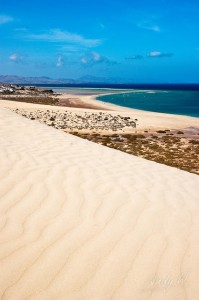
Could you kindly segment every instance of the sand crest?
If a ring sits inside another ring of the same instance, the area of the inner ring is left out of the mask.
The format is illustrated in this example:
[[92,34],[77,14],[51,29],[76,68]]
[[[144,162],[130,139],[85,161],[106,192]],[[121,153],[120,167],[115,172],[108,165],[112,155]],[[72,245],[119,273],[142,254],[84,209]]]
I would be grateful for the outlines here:
[[60,299],[67,300],[119,300],[170,299],[174,300],[184,299],[199,300],[198,278],[199,274],[199,203],[198,199],[199,189],[199,176],[152,162],[101,146],[24,118],[6,109],[0,108],[0,176],[1,180],[0,199],[0,299],[23,300],[27,299],[48,300]]

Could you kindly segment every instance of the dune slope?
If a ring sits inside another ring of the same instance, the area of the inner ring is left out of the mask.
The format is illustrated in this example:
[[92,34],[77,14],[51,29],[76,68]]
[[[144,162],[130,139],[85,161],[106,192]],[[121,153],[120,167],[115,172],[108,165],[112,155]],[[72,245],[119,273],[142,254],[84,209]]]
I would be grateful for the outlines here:
[[0,176],[1,180],[0,203],[0,298],[20,300],[26,299],[49,300],[59,299],[68,300],[126,300],[165,299],[180,300],[184,299],[199,300],[198,278],[199,274],[199,176],[152,162],[101,146],[24,118],[6,109],[0,108]]

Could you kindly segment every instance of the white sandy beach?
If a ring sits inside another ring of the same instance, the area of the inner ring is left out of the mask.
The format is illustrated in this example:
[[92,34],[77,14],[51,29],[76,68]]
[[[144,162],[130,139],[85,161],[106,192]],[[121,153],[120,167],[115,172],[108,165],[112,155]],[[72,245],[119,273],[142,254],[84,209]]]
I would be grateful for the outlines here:
[[[13,109],[15,108],[24,109],[27,111],[34,111],[38,110],[45,111],[50,109],[54,111],[61,111],[65,110],[70,111],[76,113],[83,113],[87,111],[94,112],[103,112],[106,110],[113,115],[129,116],[134,118],[138,120],[136,130],[137,132],[145,130],[170,129],[178,129],[190,127],[199,127],[199,118],[190,117],[188,116],[176,115],[161,113],[145,111],[138,110],[115,105],[109,103],[105,103],[95,99],[97,96],[86,96],[70,94],[63,94],[60,98],[80,99],[83,103],[99,107],[100,107],[104,110],[90,109],[84,108],[64,107],[58,106],[40,105],[36,104],[3,100],[0,101],[0,108],[9,108]],[[135,132],[135,129],[126,128],[124,132]]]
[[[185,299],[199,300],[198,280],[199,276],[199,176],[152,162],[89,142],[22,117],[3,107],[23,107],[36,109],[36,105],[1,101],[0,116],[0,175],[1,179],[0,200],[0,298],[4,300],[23,300],[27,299],[42,300],[147,300],[181,300]],[[156,116],[156,121],[150,118],[150,126],[162,123],[176,127],[181,121],[186,126],[197,126],[198,122],[195,118],[170,116],[169,120]],[[152,113],[137,112],[140,124],[144,124]]]

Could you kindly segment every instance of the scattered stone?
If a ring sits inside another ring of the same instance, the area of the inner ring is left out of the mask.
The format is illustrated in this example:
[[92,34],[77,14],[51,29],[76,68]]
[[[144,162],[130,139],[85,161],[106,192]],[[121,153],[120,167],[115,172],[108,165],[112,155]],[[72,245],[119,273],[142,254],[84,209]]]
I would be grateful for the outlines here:
[[14,109],[15,112],[32,120],[38,120],[43,123],[45,123],[50,126],[54,126],[57,128],[75,130],[73,129],[84,130],[89,130],[112,131],[116,131],[121,130],[127,127],[136,128],[136,121],[130,117],[121,116],[119,115],[115,116],[109,113],[105,112],[98,112],[94,113],[88,112],[79,113],[64,111],[63,112],[57,111],[49,111],[51,110],[43,111],[38,110],[33,112],[26,111],[23,109]]

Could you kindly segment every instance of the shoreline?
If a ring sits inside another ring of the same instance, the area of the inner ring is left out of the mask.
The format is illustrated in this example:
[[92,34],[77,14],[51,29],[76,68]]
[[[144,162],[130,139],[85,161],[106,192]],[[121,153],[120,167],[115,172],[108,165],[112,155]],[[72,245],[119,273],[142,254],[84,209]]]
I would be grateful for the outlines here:
[[[183,115],[172,114],[162,113],[136,109],[118,105],[102,101],[97,99],[97,97],[102,96],[114,94],[121,94],[119,93],[110,93],[108,94],[92,95],[86,96],[82,95],[78,95],[82,101],[86,104],[90,105],[90,107],[95,106],[100,106],[100,110],[101,109],[109,111],[108,110],[112,113],[117,112],[124,115],[125,114],[129,116],[134,116],[134,118],[142,120],[140,124],[140,121],[136,129],[141,131],[149,129],[155,130],[162,129],[179,129],[191,126],[195,127],[199,127],[199,118]],[[63,94],[62,98],[63,97],[67,97],[67,94]],[[152,124],[150,124],[149,118],[151,118]],[[120,92],[123,94],[124,92]]]
[[[100,101],[96,99],[97,95],[81,95],[63,94],[57,96],[59,101],[59,105],[47,105],[14,101],[0,100],[0,107],[6,107],[18,114],[29,119],[33,122],[39,122],[57,129],[57,130],[72,134],[84,139],[140,157],[159,163],[175,167],[179,169],[197,174],[199,174],[198,156],[199,146],[199,119],[191,117],[149,112],[127,108]],[[62,102],[66,106],[60,106]]]
[[[180,129],[188,127],[199,127],[199,118],[181,115],[169,114],[147,111],[130,108],[119,106],[114,104],[101,101],[96,99],[99,95],[82,95],[66,94],[56,95],[62,102],[68,100],[72,102],[72,106],[47,105],[22,102],[5,100],[0,100],[0,107],[16,108],[37,109],[45,110],[50,108],[57,111],[61,111],[66,110],[76,112],[86,112],[90,111],[97,112],[107,111],[112,114],[120,114],[123,116],[127,116],[132,117],[138,120],[137,131],[163,129]],[[77,107],[79,102],[81,103],[80,107]]]

